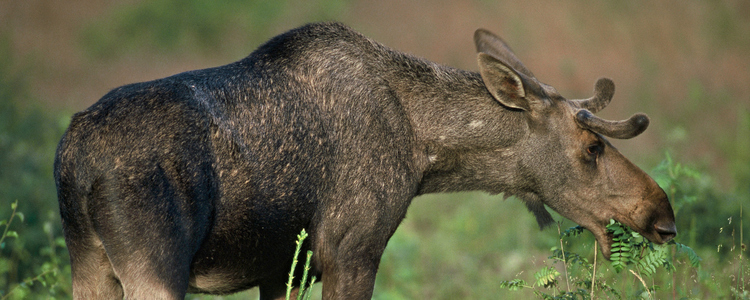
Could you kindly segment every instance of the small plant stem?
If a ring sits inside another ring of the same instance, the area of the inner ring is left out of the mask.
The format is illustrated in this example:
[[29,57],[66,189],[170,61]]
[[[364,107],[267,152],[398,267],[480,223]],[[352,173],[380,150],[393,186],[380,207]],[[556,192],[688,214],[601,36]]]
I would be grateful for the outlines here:
[[595,239],[594,244],[594,252],[593,269],[591,283],[591,287],[590,300],[594,300],[595,281],[596,275],[597,256],[598,248],[598,243]]
[[630,272],[638,279],[639,279],[642,284],[646,290],[648,294],[650,299],[654,299],[652,294],[644,280],[643,280],[641,276],[640,276],[635,272],[631,269],[629,269]]
[[624,293],[626,293],[626,289],[628,278],[625,272],[621,272],[622,281],[621,286],[622,284],[621,291]]
[[[50,273],[54,272],[58,269],[52,269],[54,270],[49,270],[42,273],[33,278],[25,280],[24,283],[28,285],[29,284],[34,282],[37,281],[41,282],[42,278],[46,275]],[[18,283],[17,285],[1,298],[0,299],[0,300],[4,300],[8,298],[12,294],[16,291],[17,287],[18,288],[22,286]]]
[[565,275],[566,282],[567,292],[570,292],[569,280],[568,278],[567,261],[565,255],[565,254],[562,235],[561,231],[560,222],[557,222],[557,226],[560,244],[561,246],[561,251],[563,259],[563,264]]
[[[677,288],[675,285],[675,281],[676,281],[675,277],[677,276],[674,274],[678,272],[671,272],[672,274],[672,300],[678,299],[677,298]],[[676,247],[672,247],[671,253],[672,251],[672,258],[670,259],[674,260],[675,255],[677,252],[678,251],[674,248]]]
[[5,225],[5,228],[3,233],[1,237],[0,238],[0,246],[2,243],[7,235],[7,233],[12,222],[16,214],[17,205],[18,201],[16,200],[13,204],[12,206],[13,210],[10,217],[8,221]]
[[307,289],[306,295],[304,298],[304,300],[310,300],[312,295],[312,289],[313,285],[317,279],[316,276],[312,276],[311,281],[310,279],[309,285]]
[[290,300],[293,283],[294,276],[293,275],[298,261],[297,258],[301,249],[303,241],[307,238],[307,234],[303,228],[301,233],[297,235],[296,247],[292,264],[287,285],[286,300]]
[[308,250],[307,253],[306,260],[304,268],[303,276],[301,280],[300,287],[298,293],[297,300],[302,300],[304,295],[306,286],[305,286],[308,275],[308,271],[310,270],[310,265],[311,257],[313,253],[312,251]]

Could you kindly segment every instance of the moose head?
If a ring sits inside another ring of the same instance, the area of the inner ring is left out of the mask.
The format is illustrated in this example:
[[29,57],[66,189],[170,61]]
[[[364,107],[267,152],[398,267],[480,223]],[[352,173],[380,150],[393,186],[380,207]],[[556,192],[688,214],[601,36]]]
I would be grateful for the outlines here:
[[513,163],[504,163],[512,175],[503,179],[516,183],[511,186],[505,185],[494,192],[504,192],[518,196],[535,215],[541,228],[552,223],[552,218],[546,210],[545,205],[591,231],[601,246],[603,254],[609,259],[612,242],[605,228],[611,218],[634,229],[652,242],[664,243],[675,237],[676,231],[673,211],[666,194],[653,179],[623,156],[605,137],[627,139],[637,136],[647,128],[649,120],[645,114],[636,114],[623,121],[605,120],[593,115],[609,104],[614,94],[614,82],[604,77],[596,81],[593,98],[578,100],[566,100],[552,87],[541,82],[527,69],[501,39],[488,31],[481,29],[474,34],[481,77],[493,98],[508,109],[520,113],[523,131],[513,134],[521,137],[509,147],[499,151]]

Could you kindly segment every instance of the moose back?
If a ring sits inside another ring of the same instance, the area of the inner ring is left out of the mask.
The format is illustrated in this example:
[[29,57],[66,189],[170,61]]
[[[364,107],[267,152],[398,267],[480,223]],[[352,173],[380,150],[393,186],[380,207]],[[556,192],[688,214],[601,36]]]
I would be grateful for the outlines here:
[[259,285],[262,300],[283,298],[296,235],[303,227],[311,234],[303,248],[315,251],[312,272],[322,276],[324,299],[370,299],[381,255],[415,195],[429,193],[474,190],[514,195],[523,200],[542,228],[553,221],[545,205],[593,232],[607,258],[612,242],[604,227],[611,218],[622,222],[656,243],[666,242],[676,235],[673,212],[666,195],[647,174],[626,159],[604,137],[631,138],[645,130],[650,120],[641,113],[623,121],[607,121],[592,115],[609,104],[615,90],[611,79],[598,80],[591,99],[566,100],[555,89],[537,80],[500,38],[481,28],[474,35],[480,72],[462,71],[392,50],[338,23],[308,24],[275,37],[239,62],[115,88],[86,110],[75,115],[57,150],[54,171],[64,232],[71,260],[73,290],[75,299],[183,299],[186,293],[228,294]]

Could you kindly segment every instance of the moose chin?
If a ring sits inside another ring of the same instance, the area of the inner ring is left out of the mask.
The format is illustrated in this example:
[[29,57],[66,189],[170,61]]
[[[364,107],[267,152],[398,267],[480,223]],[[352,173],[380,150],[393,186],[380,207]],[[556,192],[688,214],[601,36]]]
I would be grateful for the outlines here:
[[57,149],[54,170],[65,237],[71,260],[74,299],[183,299],[186,293],[227,294],[258,286],[262,299],[283,299],[297,234],[303,227],[310,234],[302,249],[314,251],[311,273],[322,279],[323,299],[370,299],[377,270],[385,246],[403,219],[413,198],[419,194],[474,190],[514,195],[523,200],[542,228],[553,222],[546,206],[590,230],[602,246],[603,255],[609,257],[612,241],[604,229],[610,218],[622,222],[655,243],[665,243],[676,235],[674,215],[667,196],[646,173],[633,164],[608,142],[607,138],[629,139],[645,131],[650,119],[640,113],[622,121],[605,120],[593,115],[608,105],[614,94],[614,83],[608,79],[597,80],[591,99],[567,100],[552,87],[537,80],[500,38],[482,28],[474,34],[479,72],[459,70],[395,51],[337,23],[310,24],[276,36],[242,60],[224,66],[187,72],[154,81],[130,84],[112,90],[85,111],[75,114]]

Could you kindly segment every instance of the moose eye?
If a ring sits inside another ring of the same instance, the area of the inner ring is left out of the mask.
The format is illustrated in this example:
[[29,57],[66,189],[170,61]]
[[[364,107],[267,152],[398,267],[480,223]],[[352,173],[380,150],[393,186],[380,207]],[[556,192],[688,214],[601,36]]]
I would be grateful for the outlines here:
[[586,150],[587,154],[592,157],[595,158],[599,156],[602,153],[603,149],[602,145],[598,143],[590,145],[586,148]]

